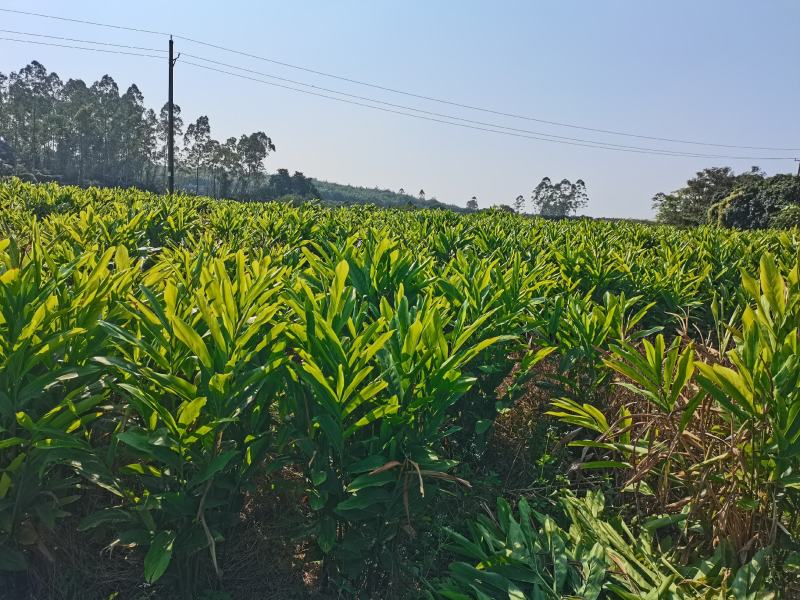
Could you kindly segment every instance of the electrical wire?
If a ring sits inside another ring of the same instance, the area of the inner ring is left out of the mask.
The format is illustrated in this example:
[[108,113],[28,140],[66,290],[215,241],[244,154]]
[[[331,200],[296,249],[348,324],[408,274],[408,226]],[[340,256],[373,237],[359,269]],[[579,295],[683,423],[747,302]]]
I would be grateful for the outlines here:
[[[174,34],[174,38],[277,65],[380,90],[475,111],[483,112],[516,119],[531,121],[554,126],[576,129],[598,133],[673,143],[735,149],[794,152],[800,150],[800,148],[794,148],[724,144],[640,134],[623,131],[584,126],[487,108],[397,89],[309,68],[226,47],[190,37]],[[0,11],[10,13],[82,24],[157,35],[171,35],[164,32],[46,14],[28,11],[0,8]]]
[[0,32],[10,34],[21,35],[44,38],[83,43],[130,49],[141,50],[153,52],[169,52],[166,50],[153,48],[112,43],[57,36],[12,30],[0,29]]
[[634,148],[609,146],[599,142],[595,143],[582,143],[557,139],[551,139],[533,135],[528,135],[483,127],[415,114],[341,98],[290,86],[208,66],[183,60],[182,64],[285,89],[340,102],[418,119],[451,125],[474,130],[482,131],[515,137],[568,145],[642,154],[690,158],[726,158],[734,160],[790,160],[792,157],[762,157],[709,155],[690,153],[675,153],[671,151],[651,150],[642,150]]
[[5,37],[0,37],[0,40],[7,41],[32,44],[55,47],[66,48],[105,53],[135,56],[140,57],[155,58],[161,60],[165,58],[162,56],[152,55],[132,52],[99,48],[82,47],[73,45],[61,44],[31,40],[17,39]]
[[89,25],[136,32],[159,35],[171,35],[167,33],[144,29],[98,22],[46,14],[28,11],[4,8],[0,8],[0,12],[4,12],[50,19],[62,21]]
[[[682,151],[617,144],[602,141],[577,138],[506,126],[501,124],[485,122],[417,108],[345,92],[278,76],[183,52],[182,56],[237,70],[284,82],[302,86],[359,100],[451,120],[458,121],[489,128],[506,130],[556,140],[564,140],[589,144],[599,144],[605,147],[646,151],[679,156],[688,156],[719,159],[760,159],[760,157],[743,157],[718,154],[690,153]],[[775,157],[774,160],[783,160],[785,157]]]
[[[501,130],[496,125],[461,119],[447,115],[422,111],[442,118],[438,118],[410,113],[320,93],[264,80],[184,60],[182,64],[188,65],[285,89],[358,106],[409,117],[481,131],[547,142],[583,147],[653,155],[692,158],[723,158],[735,160],[788,160],[792,157],[761,157],[701,154],[697,153],[681,153],[675,151],[625,146],[572,138],[554,139],[547,134],[517,130],[529,134]],[[119,54],[150,58],[163,59],[161,56],[100,48],[90,48],[66,44],[0,37],[0,40],[14,42],[115,54]],[[362,99],[412,111],[421,110],[348,94],[309,84],[294,82],[302,85]],[[219,62],[192,55],[187,55],[197,59],[219,64]],[[254,71],[230,65],[234,68],[252,72]],[[468,122],[455,122],[447,119],[457,119]],[[268,77],[273,76],[262,74]]]

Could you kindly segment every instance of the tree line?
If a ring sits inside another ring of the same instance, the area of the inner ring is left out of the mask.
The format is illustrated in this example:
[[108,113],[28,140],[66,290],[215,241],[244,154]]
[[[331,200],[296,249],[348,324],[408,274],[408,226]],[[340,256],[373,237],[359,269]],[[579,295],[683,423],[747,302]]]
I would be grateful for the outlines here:
[[[48,71],[40,62],[34,61],[18,71],[8,74],[0,73],[0,175],[16,175],[32,181],[55,180],[67,184],[136,187],[156,191],[165,190],[168,143],[168,104],[157,111],[146,106],[143,95],[135,83],[122,92],[110,74],[89,85],[80,79],[62,80],[57,73]],[[175,153],[178,164],[176,185],[185,191],[220,197],[247,199],[273,193],[313,197],[316,193],[309,179],[299,173],[282,172],[272,187],[265,173],[265,159],[277,149],[271,138],[261,130],[220,141],[212,138],[209,116],[200,116],[185,127],[180,106],[174,105]]]
[[[164,104],[158,112],[146,106],[143,94],[134,82],[123,93],[114,78],[106,74],[90,85],[79,79],[63,79],[36,60],[17,71],[0,75],[0,175],[14,175],[30,181],[54,180],[64,184],[130,187],[159,191],[166,190],[168,145],[168,105]],[[186,125],[178,104],[174,107],[176,186],[179,190],[216,197],[243,199],[319,199],[332,204],[370,203],[387,206],[463,209],[427,197],[422,189],[416,194],[314,181],[301,173],[280,169],[268,177],[265,170],[265,160],[277,147],[265,132],[259,131],[219,141],[213,137],[209,116],[203,115]],[[532,193],[531,202],[534,212],[553,217],[570,215],[587,203],[583,180],[554,182],[545,177]],[[467,202],[467,210],[478,210],[478,200],[474,197]],[[514,203],[517,212],[523,212],[521,196]]]
[[[55,180],[65,184],[134,187],[155,191],[165,191],[168,147],[168,108],[165,103],[158,112],[146,106],[140,88],[133,83],[123,92],[109,74],[89,85],[80,79],[63,79],[36,60],[19,70],[8,74],[0,73],[0,175],[15,175],[31,181]],[[456,207],[426,198],[423,190],[416,194],[333,184],[313,180],[296,171],[292,176],[285,168],[267,177],[264,163],[277,146],[263,130],[221,140],[213,139],[209,117],[202,115],[184,127],[180,106],[175,105],[175,153],[177,160],[176,187],[184,191],[217,197],[244,199],[320,199],[332,203],[373,203],[384,206]],[[738,174],[728,167],[711,167],[697,173],[685,186],[670,193],[659,193],[652,199],[658,222],[688,226],[708,223],[743,228],[800,225],[800,176],[781,174],[769,177],[757,167]],[[531,212],[553,218],[572,215],[587,204],[586,186],[582,180],[553,182],[546,176],[530,194]],[[525,212],[526,197],[520,195],[505,209]],[[479,210],[476,196],[467,201],[467,210]]]

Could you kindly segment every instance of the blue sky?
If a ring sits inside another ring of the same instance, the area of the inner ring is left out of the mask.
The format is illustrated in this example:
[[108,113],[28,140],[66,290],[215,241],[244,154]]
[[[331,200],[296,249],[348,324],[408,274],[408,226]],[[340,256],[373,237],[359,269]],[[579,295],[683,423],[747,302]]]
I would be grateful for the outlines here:
[[[726,0],[647,2],[636,0],[537,2],[409,1],[201,2],[11,0],[0,6],[171,32],[283,61],[395,88],[497,110],[604,129],[736,145],[800,147],[800,0],[745,2]],[[461,206],[474,194],[482,206],[511,202],[520,193],[527,197],[542,177],[585,179],[591,201],[584,213],[597,216],[649,217],[652,195],[680,187],[694,172],[707,166],[730,165],[741,171],[756,163],[770,173],[796,170],[795,162],[649,156],[555,144],[465,129],[352,106],[194,68],[178,63],[175,95],[187,122],[204,113],[210,117],[213,135],[219,139],[259,129],[269,133],[279,150],[267,160],[269,171],[282,167],[338,182],[425,192]],[[535,131],[615,143],[715,154],[800,156],[800,152],[767,152],[686,146],[590,133],[455,108],[357,86],[179,41],[176,49],[272,74],[418,108]],[[148,59],[0,42],[0,71],[7,73],[36,58],[64,78],[79,77],[91,82],[108,72],[122,88],[137,82],[149,106],[159,107],[166,99],[166,64]],[[144,46],[167,47],[162,37],[0,13],[0,28]]]

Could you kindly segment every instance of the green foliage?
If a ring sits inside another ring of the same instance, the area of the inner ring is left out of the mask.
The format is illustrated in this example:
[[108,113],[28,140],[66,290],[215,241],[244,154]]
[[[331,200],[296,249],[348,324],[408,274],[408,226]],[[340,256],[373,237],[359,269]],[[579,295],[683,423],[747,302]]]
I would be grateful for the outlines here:
[[[139,297],[129,297],[130,303],[101,323],[112,342],[113,355],[95,357],[93,361],[107,367],[115,376],[115,386],[124,402],[118,409],[124,414],[105,458],[110,465],[118,465],[117,492],[125,502],[88,517],[81,528],[86,529],[112,523],[118,537],[131,545],[150,547],[145,560],[145,578],[153,582],[163,574],[173,553],[184,561],[200,549],[208,548],[214,568],[218,571],[215,546],[231,508],[236,505],[242,488],[264,465],[266,454],[273,449],[270,407],[280,383],[275,374],[283,362],[286,343],[282,336],[286,326],[275,318],[282,307],[279,298],[285,270],[265,259],[248,263],[243,251],[224,259],[182,255],[184,270],[176,270],[177,281],[168,278],[160,290],[152,287],[164,274],[152,271],[141,283]],[[153,555],[156,566],[149,572],[148,561]]]
[[[402,526],[411,533],[419,503],[431,501],[438,481],[465,483],[447,473],[454,463],[440,458],[436,451],[447,432],[445,425],[451,408],[475,381],[462,370],[475,356],[504,337],[476,338],[476,334],[491,312],[472,323],[464,322],[465,310],[453,314],[446,302],[417,294],[416,301],[409,302],[401,282],[393,296],[359,296],[357,287],[348,286],[349,264],[342,259],[334,269],[329,287],[316,292],[301,279],[289,303],[298,320],[289,330],[297,360],[293,365],[294,381],[288,401],[301,437],[295,442],[303,454],[312,507],[318,517],[314,527],[321,551],[333,554],[339,571],[352,578],[367,560],[391,560],[389,544]],[[395,256],[395,264],[402,264],[397,251],[387,254],[387,245],[379,244],[368,262],[381,265],[380,256]],[[312,283],[327,281],[327,267],[315,263],[319,273],[309,274]]]
[[687,181],[687,186],[668,194],[660,193],[653,198],[653,206],[657,211],[657,220],[663,223],[678,225],[716,224],[745,229],[765,228],[772,226],[783,227],[787,225],[772,225],[782,211],[800,202],[800,177],[789,174],[779,174],[768,178],[757,166],[737,175],[731,168],[709,168],[697,173],[695,177]]
[[624,382],[620,384],[650,401],[662,411],[668,414],[674,410],[686,385],[690,380],[694,371],[694,354],[691,343],[681,350],[681,337],[676,337],[667,349],[663,335],[659,334],[653,343],[643,339],[644,356],[641,356],[630,344],[624,347],[616,346],[611,347],[612,358],[603,361],[606,366],[630,379],[633,383]]
[[777,229],[787,229],[800,227],[800,203],[783,207],[778,214],[773,217],[770,226]]
[[[573,296],[558,296],[551,309],[545,313],[540,329],[540,337],[559,350],[560,356],[558,373],[551,376],[557,392],[575,398],[591,398],[606,380],[608,373],[603,367],[602,352],[612,340],[619,342],[626,340],[634,328],[653,305],[646,305],[634,311],[642,298],[638,297],[627,299],[623,293],[618,297],[606,292],[602,304],[593,302],[589,296],[580,299]],[[635,340],[651,331],[641,331],[632,335]]]
[[314,185],[312,180],[304,176],[301,172],[297,171],[291,176],[287,169],[278,169],[275,174],[271,175],[266,186],[262,189],[255,192],[254,197],[260,200],[267,200],[278,199],[288,197],[298,200],[305,201],[315,200],[320,198],[320,194]]
[[[420,584],[419,540],[443,535],[437,522],[457,529],[486,491],[502,493],[481,470],[505,425],[494,420],[538,399],[566,424],[593,432],[585,441],[537,412],[508,457],[510,478],[521,477],[512,464],[523,448],[548,446],[529,459],[552,492],[563,485],[608,486],[608,517],[601,517],[597,492],[580,501],[567,495],[561,505],[572,525],[564,530],[561,512],[541,516],[521,506],[516,527],[507,504],[474,526],[467,549],[493,558],[469,555],[470,565],[455,567],[452,584],[469,596],[476,586],[491,597],[513,591],[589,595],[600,584],[602,596],[718,590],[749,594],[778,586],[778,576],[765,581],[762,566],[790,574],[798,508],[798,257],[794,234],[529,218],[496,209],[474,213],[227,201],[178,195],[168,198],[136,190],[83,189],[10,179],[0,186],[0,568],[20,571],[52,559],[66,536],[104,545],[134,565],[153,594],[198,596],[203,572],[223,594],[230,537],[239,519],[261,519],[252,504],[289,480],[299,491],[292,499],[305,524],[289,533],[321,567],[320,584],[344,596],[377,596],[390,583]],[[619,577],[613,556],[631,562],[631,579]],[[717,578],[727,567],[740,569],[722,584]],[[443,557],[432,552],[427,564],[441,564]],[[529,439],[545,430],[548,442]]]
[[0,540],[4,546],[2,568],[17,568],[25,565],[25,558],[18,546],[36,547],[47,555],[45,530],[53,530],[57,520],[69,514],[64,508],[81,498],[75,492],[76,478],[56,465],[66,463],[82,474],[92,463],[86,460],[92,424],[104,414],[109,391],[108,380],[90,359],[103,345],[103,336],[97,321],[111,300],[124,294],[131,281],[132,273],[124,258],[125,252],[112,247],[102,253],[88,251],[79,258],[57,267],[40,244],[38,235],[35,229],[32,253],[23,257],[8,239],[0,241],[0,389],[0,499]]
[[722,211],[722,219],[725,226],[737,227],[746,229],[771,227],[773,221],[786,208],[800,206],[800,176],[789,174],[779,174],[772,177],[750,180],[736,186],[736,195]]
[[758,281],[743,272],[743,287],[750,300],[742,315],[740,329],[734,333],[735,347],[726,354],[730,365],[698,363],[698,384],[725,410],[726,418],[734,429],[750,432],[747,441],[741,444],[741,479],[747,490],[738,501],[766,521],[771,510],[781,513],[798,510],[800,506],[800,396],[800,339],[800,259],[796,262],[786,278],[782,276],[773,256],[765,253],[761,258]]

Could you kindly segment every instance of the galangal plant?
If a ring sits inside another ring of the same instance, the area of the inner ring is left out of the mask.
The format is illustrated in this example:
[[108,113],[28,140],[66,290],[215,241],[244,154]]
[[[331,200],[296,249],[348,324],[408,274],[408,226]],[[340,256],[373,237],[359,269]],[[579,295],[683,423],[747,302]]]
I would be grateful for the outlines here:
[[[497,396],[498,386],[514,372],[512,379],[517,380],[523,369],[514,368],[516,364],[526,362],[520,358],[528,352],[535,324],[546,294],[553,286],[553,268],[543,262],[525,261],[517,251],[492,260],[481,259],[472,253],[459,251],[453,258],[435,284],[463,322],[481,321],[482,325],[473,332],[475,341],[496,336],[506,336],[504,343],[492,344],[477,357],[476,383],[458,407],[459,421],[465,431],[462,437],[472,440],[467,434],[481,434],[488,429],[498,412],[506,408],[510,399],[506,397],[494,402],[488,400]],[[491,312],[491,318],[484,318]]]
[[[266,259],[250,261],[242,251],[229,257],[198,256],[188,261],[186,272],[179,266],[152,270],[144,279],[139,294],[129,297],[129,305],[102,324],[118,352],[94,359],[117,375],[114,388],[124,400],[105,460],[113,474],[119,501],[85,519],[80,529],[110,528],[114,535],[111,546],[141,548],[144,553],[144,577],[149,583],[158,580],[172,563],[180,588],[190,595],[198,575],[199,552],[205,551],[218,578],[222,576],[217,557],[217,547],[240,510],[243,492],[256,474],[266,472],[268,455],[274,448],[271,406],[283,379],[278,373],[285,358],[284,323],[279,320],[284,269]],[[153,286],[168,275],[160,290]]]
[[47,533],[55,527],[57,520],[68,515],[67,507],[81,499],[81,486],[75,472],[83,473],[91,453],[90,425],[103,414],[109,393],[108,382],[99,366],[89,360],[104,347],[104,336],[98,327],[98,318],[103,315],[111,298],[125,293],[133,276],[125,249],[112,247],[103,253],[87,252],[77,261],[56,267],[40,244],[35,230],[31,254],[21,256],[8,240],[0,240],[0,435],[0,570],[21,570],[26,568],[26,548],[35,549],[47,559],[52,560]]
[[624,294],[616,295],[605,292],[602,303],[595,303],[589,294],[583,298],[559,295],[548,306],[538,321],[537,327],[538,337],[546,344],[557,348],[560,355],[557,372],[550,375],[551,382],[547,385],[555,395],[563,396],[578,401],[593,401],[597,393],[607,382],[609,373],[603,364],[603,357],[609,345],[642,338],[655,330],[636,330],[637,325],[647,313],[653,304],[641,305],[641,296],[627,298]]
[[[429,297],[421,296],[413,306],[405,299],[402,283],[390,302],[384,297],[380,303],[380,316],[374,319],[357,300],[357,288],[348,285],[349,262],[341,261],[335,267],[329,288],[316,291],[300,278],[288,302],[299,321],[291,326],[294,382],[287,397],[298,433],[296,444],[302,457],[314,519],[311,526],[324,557],[324,577],[336,576],[343,589],[375,588],[378,567],[389,571],[397,561],[392,545],[401,529],[413,536],[418,510],[433,497],[438,483],[445,481],[467,485],[447,471],[455,464],[438,456],[437,447],[447,433],[448,411],[475,381],[463,369],[474,357],[498,338],[467,344],[484,320],[454,325],[444,302],[440,307]],[[321,281],[316,274],[309,281]]]

